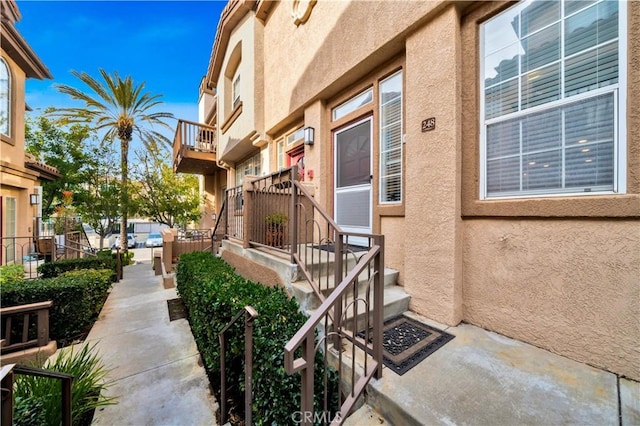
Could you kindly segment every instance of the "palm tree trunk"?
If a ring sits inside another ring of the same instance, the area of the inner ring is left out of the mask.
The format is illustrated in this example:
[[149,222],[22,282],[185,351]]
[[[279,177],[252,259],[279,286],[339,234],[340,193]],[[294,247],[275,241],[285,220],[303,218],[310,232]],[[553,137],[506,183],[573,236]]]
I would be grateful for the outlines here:
[[129,140],[125,139],[121,139],[121,208],[122,210],[120,236],[120,247],[122,251],[127,251],[128,247],[127,228],[129,203],[128,202],[128,191],[127,187],[128,177],[128,156]]

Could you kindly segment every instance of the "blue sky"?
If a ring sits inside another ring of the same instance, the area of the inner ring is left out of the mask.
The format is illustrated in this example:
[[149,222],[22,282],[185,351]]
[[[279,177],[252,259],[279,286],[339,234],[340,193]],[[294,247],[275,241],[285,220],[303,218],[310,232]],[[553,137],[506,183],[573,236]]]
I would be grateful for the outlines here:
[[84,89],[83,84],[70,74],[70,70],[85,71],[98,78],[98,69],[103,68],[110,73],[117,71],[122,76],[131,75],[135,82],[145,82],[145,89],[154,94],[162,94],[162,110],[172,112],[176,117],[197,121],[197,100],[200,81],[206,72],[217,25],[225,1],[45,1],[17,0],[23,18],[15,26],[53,74],[53,80],[27,80],[26,101],[36,114],[50,106],[62,107],[74,105],[68,97],[59,93],[53,85],[61,83]]

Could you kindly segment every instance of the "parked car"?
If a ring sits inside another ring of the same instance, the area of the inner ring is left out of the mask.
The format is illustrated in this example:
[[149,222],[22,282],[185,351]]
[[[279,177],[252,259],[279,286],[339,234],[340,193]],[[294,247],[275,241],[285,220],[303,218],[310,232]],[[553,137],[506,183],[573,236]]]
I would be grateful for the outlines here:
[[150,233],[145,243],[146,247],[162,247],[163,243],[163,240],[161,234],[157,233]]
[[[127,247],[130,248],[135,248],[137,243],[136,239],[134,234],[128,234],[127,237]],[[113,249],[120,247],[120,236],[118,235],[115,240],[113,245],[110,247]]]

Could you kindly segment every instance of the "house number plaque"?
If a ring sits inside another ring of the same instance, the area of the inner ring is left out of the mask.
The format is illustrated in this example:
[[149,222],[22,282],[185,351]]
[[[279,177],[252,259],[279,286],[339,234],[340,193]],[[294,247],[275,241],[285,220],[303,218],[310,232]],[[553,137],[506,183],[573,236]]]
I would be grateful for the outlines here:
[[436,125],[436,119],[435,117],[431,117],[422,121],[422,132],[425,132],[430,131],[435,129]]

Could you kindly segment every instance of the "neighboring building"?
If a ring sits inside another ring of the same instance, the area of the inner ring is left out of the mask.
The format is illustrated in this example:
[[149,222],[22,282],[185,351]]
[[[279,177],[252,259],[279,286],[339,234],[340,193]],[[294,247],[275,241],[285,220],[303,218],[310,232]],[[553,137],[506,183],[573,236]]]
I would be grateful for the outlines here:
[[[36,235],[35,218],[40,216],[41,206],[41,192],[40,181],[45,180],[52,180],[59,176],[56,169],[41,163],[25,152],[25,128],[24,115],[28,107],[25,102],[25,82],[27,78],[48,79],[53,78],[46,67],[18,32],[13,24],[21,18],[17,5],[14,0],[0,2],[1,21],[0,48],[0,181],[0,216],[2,243],[2,255],[1,264],[23,261],[20,256],[27,253],[21,247],[28,243],[28,238]],[[26,240],[14,241],[12,237],[19,237]]]
[[[174,146],[176,170],[199,174],[207,202],[203,227],[211,227],[225,190],[241,184],[245,175],[263,175],[298,163],[305,181],[314,186],[316,199],[345,229],[385,234],[385,265],[400,271],[399,282],[411,296],[411,310],[447,325],[468,322],[634,379],[640,379],[640,224],[640,92],[640,2],[572,1],[483,2],[418,1],[229,1],[220,21],[207,74],[200,87],[200,121],[207,126],[181,122]],[[186,152],[183,148],[189,131],[208,135]],[[304,128],[314,128],[314,144],[304,144]]]

